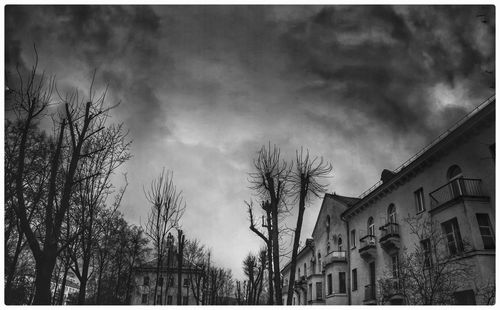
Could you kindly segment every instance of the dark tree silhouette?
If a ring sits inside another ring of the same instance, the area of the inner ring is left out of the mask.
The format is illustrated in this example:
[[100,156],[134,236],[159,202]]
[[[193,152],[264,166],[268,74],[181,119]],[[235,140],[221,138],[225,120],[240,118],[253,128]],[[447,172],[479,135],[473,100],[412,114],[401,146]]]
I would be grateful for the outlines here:
[[147,199],[152,205],[145,231],[147,236],[151,239],[156,258],[156,278],[154,296],[154,304],[156,305],[156,298],[158,290],[160,274],[163,266],[163,262],[164,258],[167,253],[167,236],[172,228],[179,228],[179,221],[182,217],[185,211],[186,205],[182,197],[182,191],[178,191],[173,182],[173,172],[163,170],[159,177],[153,180],[149,188],[145,193]]
[[332,169],[331,164],[325,163],[323,159],[316,157],[311,160],[308,149],[305,153],[301,147],[300,152],[296,152],[295,168],[292,171],[290,182],[292,186],[291,191],[295,196],[298,201],[299,207],[296,227],[294,233],[294,237],[291,261],[290,264],[290,275],[287,296],[287,305],[291,305],[292,303],[295,279],[295,272],[301,231],[306,204],[314,197],[318,197],[327,190],[327,185],[322,183],[322,179],[329,176]]

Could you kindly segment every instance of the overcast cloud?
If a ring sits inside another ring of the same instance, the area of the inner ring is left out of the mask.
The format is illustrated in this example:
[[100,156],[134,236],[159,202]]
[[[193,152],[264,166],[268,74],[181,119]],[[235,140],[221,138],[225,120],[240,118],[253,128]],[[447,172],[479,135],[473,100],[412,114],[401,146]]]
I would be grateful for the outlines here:
[[[37,47],[41,67],[49,74],[55,74],[60,89],[87,89],[92,70],[97,68],[99,85],[109,84],[109,101],[122,103],[115,111],[116,121],[124,121],[134,142],[132,148],[133,157],[124,168],[128,174],[129,184],[122,211],[131,223],[145,222],[149,208],[142,189],[164,168],[173,170],[175,183],[183,190],[188,207],[182,222],[187,238],[198,238],[213,249],[213,256],[220,265],[231,268],[237,277],[241,277],[241,262],[246,254],[259,248],[259,239],[248,230],[248,223],[243,201],[252,198],[247,179],[257,150],[269,141],[280,146],[285,157],[292,159],[296,149],[302,146],[331,162],[334,168],[329,189],[338,194],[356,196],[378,180],[383,168],[394,169],[475,106],[494,93],[494,76],[486,72],[495,68],[494,49],[495,14],[493,6],[412,6],[408,7],[368,6],[147,6],[6,6],[6,56],[7,84],[13,79],[12,70],[16,63],[28,68],[33,62],[33,43]],[[318,198],[307,210],[303,231],[305,239],[312,231],[321,202]]]

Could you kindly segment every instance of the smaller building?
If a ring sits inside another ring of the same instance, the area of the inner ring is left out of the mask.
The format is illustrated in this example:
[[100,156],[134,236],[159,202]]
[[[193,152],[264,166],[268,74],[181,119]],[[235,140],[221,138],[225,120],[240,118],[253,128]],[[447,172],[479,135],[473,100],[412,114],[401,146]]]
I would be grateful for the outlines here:
[[131,305],[197,305],[197,296],[195,296],[195,292],[200,290],[193,290],[191,285],[196,277],[201,275],[202,269],[189,262],[184,259],[181,271],[181,303],[178,302],[178,286],[179,288],[178,275],[177,259],[165,260],[164,265],[161,269],[158,281],[158,287],[155,297],[155,289],[157,277],[157,260],[154,259],[134,269],[133,273],[134,285],[131,301]]

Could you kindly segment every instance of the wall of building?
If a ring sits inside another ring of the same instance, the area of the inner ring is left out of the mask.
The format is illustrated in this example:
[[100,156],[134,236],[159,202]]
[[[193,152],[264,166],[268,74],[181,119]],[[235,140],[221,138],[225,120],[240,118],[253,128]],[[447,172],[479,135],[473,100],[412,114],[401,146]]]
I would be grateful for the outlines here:
[[[156,279],[156,273],[153,271],[147,271],[143,270],[141,271],[137,271],[134,275],[134,279],[135,283],[133,293],[131,299],[131,305],[139,305],[143,304],[143,294],[147,294],[147,305],[154,305],[154,294]],[[172,297],[172,304],[177,306],[177,279],[178,281],[177,274],[172,274],[173,280],[172,286],[168,287],[166,281],[167,275],[164,273],[163,278],[165,279],[162,288],[162,303],[163,305],[167,304],[168,295]],[[196,300],[193,295],[191,287],[182,285],[182,297],[187,297],[188,301],[188,305],[196,305]],[[181,280],[183,285],[188,279],[188,274],[182,274]],[[149,278],[149,284],[145,286],[144,281],[145,276]],[[158,289],[157,296],[160,295],[160,286]]]
[[[347,246],[347,231],[346,224],[341,218],[341,214],[347,209],[346,205],[335,198],[335,195],[326,194],[324,198],[322,206],[318,215],[318,219],[312,235],[314,240],[316,264],[315,265],[316,273],[322,275],[316,280],[322,282],[322,296],[326,304],[348,304],[348,298],[347,294],[348,284],[348,279]],[[339,276],[339,272],[344,272],[346,276],[345,284],[346,288],[346,293],[340,293]],[[332,294],[328,294],[327,280],[330,273],[332,276],[332,282],[333,290]],[[345,259],[343,260],[337,257],[344,250]],[[313,283],[314,296],[316,296],[316,284]],[[318,254],[321,254],[321,266],[318,260]],[[328,216],[330,219],[329,229],[327,222]]]
[[[358,290],[352,293],[352,304],[363,304],[364,296],[364,286],[369,284],[369,274],[368,263],[359,256],[359,240],[367,231],[367,221],[370,216],[374,218],[377,238],[381,237],[379,228],[386,223],[388,206],[392,203],[396,205],[396,217],[399,224],[401,244],[411,250],[411,246],[418,243],[417,237],[411,233],[408,225],[403,225],[405,217],[417,215],[414,192],[420,188],[424,190],[425,208],[422,217],[432,216],[434,220],[441,223],[454,217],[458,220],[460,231],[463,238],[469,238],[474,250],[483,250],[482,241],[474,213],[488,213],[493,227],[495,222],[495,199],[494,162],[488,146],[495,143],[494,132],[494,122],[474,130],[474,134],[448,147],[447,152],[436,160],[429,163],[426,167],[404,183],[383,197],[379,199],[349,220],[350,229],[356,229],[356,248],[351,249],[351,270],[355,267],[358,271]],[[452,165],[457,165],[461,168],[464,178],[481,179],[481,185],[485,195],[490,198],[490,202],[480,201],[468,201],[456,204],[441,211],[433,213],[429,212],[431,205],[429,193],[448,183],[447,172]],[[391,258],[380,246],[377,241],[375,265],[377,280],[391,270]],[[473,258],[486,262],[479,268],[483,278],[494,276],[494,250],[476,252],[481,258]]]

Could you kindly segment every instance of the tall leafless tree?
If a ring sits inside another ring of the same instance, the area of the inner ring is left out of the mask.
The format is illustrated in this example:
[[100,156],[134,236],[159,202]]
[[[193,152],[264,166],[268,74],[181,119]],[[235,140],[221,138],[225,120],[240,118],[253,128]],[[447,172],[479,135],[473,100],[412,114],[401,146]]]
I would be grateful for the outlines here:
[[267,201],[269,204],[271,219],[271,236],[273,253],[273,264],[274,274],[273,278],[274,284],[275,302],[280,305],[283,304],[281,285],[280,260],[280,243],[279,216],[281,212],[287,211],[286,199],[288,195],[290,176],[292,165],[281,159],[280,149],[275,145],[271,148],[270,142],[267,147],[263,146],[258,153],[257,157],[254,161],[254,171],[250,173],[250,179],[251,187],[261,199]]
[[[107,129],[108,112],[116,106],[107,106],[105,99],[105,91],[98,97],[93,89],[93,79],[88,100],[82,100],[77,91],[61,99],[59,115],[54,118],[55,132],[51,145],[51,153],[48,168],[49,174],[43,199],[43,205],[39,202],[31,205],[27,202],[26,169],[28,145],[32,127],[42,118],[47,115],[47,107],[51,103],[54,86],[54,80],[47,81],[43,74],[39,76],[37,72],[37,58],[27,80],[19,73],[19,86],[14,90],[15,96],[14,109],[21,124],[21,132],[16,166],[15,191],[16,203],[13,208],[20,223],[20,227],[34,256],[36,266],[35,293],[33,304],[49,304],[51,300],[50,283],[53,270],[59,253],[69,245],[73,240],[67,240],[61,244],[61,227],[71,205],[75,186],[85,179],[77,179],[77,171],[83,158],[89,157],[100,156],[102,151],[96,152],[86,152],[91,149],[92,137],[102,131]],[[29,219],[29,212],[32,207],[39,210],[43,217],[39,231]]]
[[167,251],[167,234],[174,228],[178,228],[180,220],[184,213],[186,206],[182,196],[182,191],[178,191],[173,181],[173,172],[162,170],[160,176],[152,181],[149,188],[145,193],[147,199],[152,206],[148,218],[145,231],[147,235],[151,240],[156,257],[156,278],[154,296],[154,304],[156,304],[156,297],[158,292],[159,280],[163,262],[165,256]]
[[303,220],[306,204],[310,202],[313,198],[318,197],[327,190],[327,185],[321,181],[328,176],[332,170],[331,164],[324,162],[323,158],[314,157],[310,159],[309,151],[304,151],[302,147],[301,150],[296,152],[295,168],[293,170],[290,181],[291,185],[291,191],[295,197],[295,201],[298,201],[299,206],[296,227],[294,233],[294,237],[291,261],[290,264],[290,275],[287,296],[287,305],[291,305],[293,297],[295,278],[295,272],[300,238]]

